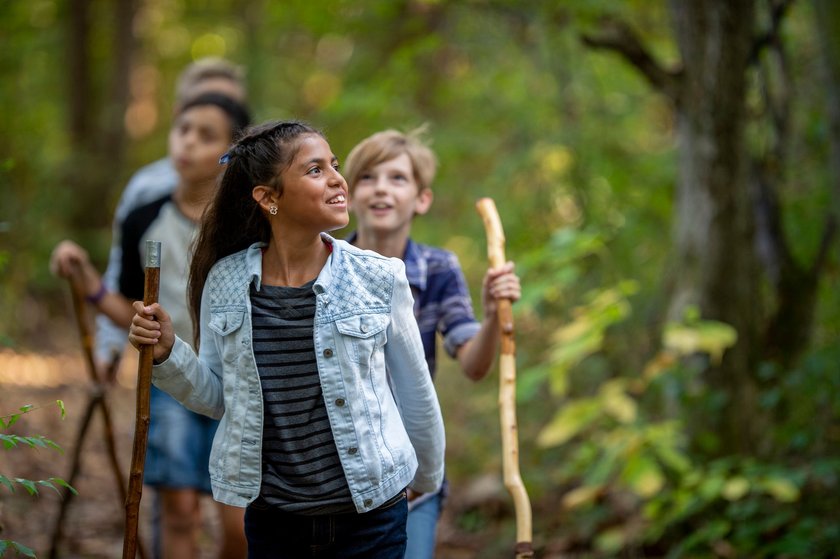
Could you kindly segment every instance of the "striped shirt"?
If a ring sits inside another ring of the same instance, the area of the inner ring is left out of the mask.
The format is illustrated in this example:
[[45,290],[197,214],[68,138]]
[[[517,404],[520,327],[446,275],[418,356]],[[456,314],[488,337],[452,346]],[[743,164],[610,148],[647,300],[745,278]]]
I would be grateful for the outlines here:
[[338,455],[322,394],[313,341],[315,298],[313,281],[299,288],[262,285],[259,292],[252,283],[251,291],[254,356],[260,377],[264,402],[263,469],[261,496],[267,503],[288,512],[310,515],[321,514],[335,514],[355,511],[348,486]]

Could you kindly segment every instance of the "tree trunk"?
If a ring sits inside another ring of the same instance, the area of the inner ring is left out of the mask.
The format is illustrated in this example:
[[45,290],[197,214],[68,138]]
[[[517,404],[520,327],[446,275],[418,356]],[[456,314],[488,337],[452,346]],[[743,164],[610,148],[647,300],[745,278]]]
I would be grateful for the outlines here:
[[[754,62],[758,71],[759,89],[763,92],[765,119],[772,124],[772,132],[766,147],[752,161],[751,186],[755,206],[757,251],[767,277],[775,292],[775,307],[767,320],[763,341],[762,359],[773,361],[784,369],[792,366],[810,343],[819,286],[826,258],[834,236],[836,213],[829,208],[819,248],[813,261],[803,263],[791,250],[783,223],[783,214],[778,194],[786,181],[784,169],[788,168],[789,146],[796,139],[791,138],[791,101],[794,95],[785,45],[782,36],[781,25],[792,0],[770,2],[769,27],[758,42],[754,51]],[[827,37],[840,29],[828,30],[832,15],[825,12],[823,23]],[[840,157],[840,141],[835,127],[835,158]],[[840,109],[829,104],[828,113],[834,112],[835,120],[840,114]],[[833,159],[829,162],[837,169],[840,161]],[[840,69],[828,56],[836,71]],[[824,52],[832,50],[827,43]],[[839,44],[835,38],[835,54]]]
[[840,214],[840,4],[835,0],[814,0],[816,15],[816,25],[821,43],[821,51],[826,85],[825,92],[827,106],[829,145],[829,164],[832,193],[832,214],[836,220]]
[[674,226],[677,267],[669,317],[678,320],[689,305],[698,307],[703,318],[722,321],[735,327],[739,335],[736,345],[727,351],[721,364],[713,366],[708,373],[711,386],[728,395],[721,414],[711,413],[712,425],[705,416],[703,422],[715,431],[721,442],[720,452],[752,452],[759,434],[756,387],[753,374],[757,353],[756,343],[759,324],[758,270],[753,243],[753,216],[747,181],[748,157],[744,141],[746,76],[753,39],[754,5],[753,0],[671,0],[671,10],[676,36],[684,67],[677,110],[677,130],[679,146],[679,170]]
[[110,93],[105,122],[106,127],[101,148],[104,156],[104,162],[109,168],[108,176],[114,177],[119,170],[123,160],[125,144],[125,133],[124,116],[128,102],[129,90],[129,79],[131,71],[131,61],[135,43],[133,31],[133,23],[136,6],[135,0],[121,0],[114,5],[115,12],[114,17],[115,23],[112,36],[114,51],[114,57],[111,63],[112,69],[110,83]]
[[89,111],[89,104],[91,89],[91,80],[88,51],[89,41],[89,0],[72,0],[69,4],[68,31],[68,79],[69,125],[71,139],[77,147],[89,148],[88,142],[90,138],[91,122]]
[[[130,66],[134,43],[132,26],[136,8],[136,0],[122,0],[113,4],[114,24],[110,29],[113,48],[106,60],[107,70],[97,63],[98,57],[91,54],[90,0],[71,0],[68,4],[68,34],[67,38],[68,70],[69,131],[72,144],[72,155],[63,179],[64,185],[74,193],[74,205],[66,210],[69,224],[79,230],[106,226],[110,221],[110,212],[92,212],[91,208],[100,207],[109,190],[121,186],[115,183],[119,178],[125,147],[125,129],[123,120],[127,104]],[[94,87],[93,75],[108,75],[105,87]]]

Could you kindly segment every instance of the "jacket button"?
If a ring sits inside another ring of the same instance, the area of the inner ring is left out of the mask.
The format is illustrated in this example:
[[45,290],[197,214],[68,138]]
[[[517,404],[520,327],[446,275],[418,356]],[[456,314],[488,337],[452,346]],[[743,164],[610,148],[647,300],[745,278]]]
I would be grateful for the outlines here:
[[357,448],[355,447],[351,447],[348,449],[348,453],[351,455],[355,455],[357,452]]
[[361,332],[366,333],[368,330],[368,328],[366,324],[362,324],[360,327]]
[[339,398],[335,400],[335,404],[340,407],[344,406],[345,404],[345,400],[341,398]]
[[333,350],[329,348],[328,348],[324,350],[323,355],[326,357],[331,357],[333,354]]
[[372,500],[370,499],[366,499],[363,501],[363,505],[365,508],[369,508],[372,504]]

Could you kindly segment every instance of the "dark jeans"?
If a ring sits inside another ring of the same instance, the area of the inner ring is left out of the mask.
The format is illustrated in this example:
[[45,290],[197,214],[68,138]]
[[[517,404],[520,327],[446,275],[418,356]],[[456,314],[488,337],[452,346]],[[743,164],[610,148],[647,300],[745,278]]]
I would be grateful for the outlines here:
[[287,513],[266,505],[259,499],[245,510],[245,532],[248,544],[248,559],[299,559],[303,558],[360,559],[402,559],[405,552],[406,538],[407,501],[403,492],[402,497],[379,508],[363,514],[351,513],[347,514],[308,516]]

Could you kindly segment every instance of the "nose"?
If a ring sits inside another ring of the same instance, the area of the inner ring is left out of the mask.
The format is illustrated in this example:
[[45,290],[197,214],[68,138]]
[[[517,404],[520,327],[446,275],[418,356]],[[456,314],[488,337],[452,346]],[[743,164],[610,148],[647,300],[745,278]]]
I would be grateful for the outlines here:
[[198,132],[191,130],[186,132],[183,136],[183,143],[187,146],[192,146],[198,142]]
[[347,184],[345,179],[338,169],[332,168],[332,172],[329,178],[328,185],[334,187],[340,187],[347,191]]
[[376,176],[374,184],[374,188],[375,192],[385,192],[387,185],[387,178],[384,174],[380,174]]

